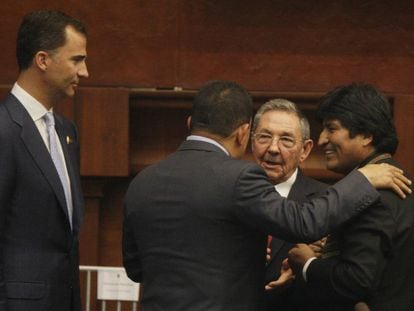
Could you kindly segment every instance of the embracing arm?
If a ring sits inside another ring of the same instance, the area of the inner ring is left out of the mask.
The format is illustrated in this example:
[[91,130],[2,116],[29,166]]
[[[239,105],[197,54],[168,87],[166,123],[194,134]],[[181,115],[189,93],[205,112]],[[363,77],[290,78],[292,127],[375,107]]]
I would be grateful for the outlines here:
[[401,170],[388,165],[367,166],[362,169],[353,171],[340,181],[328,188],[326,194],[312,200],[308,203],[299,204],[295,202],[284,199],[274,190],[274,186],[269,182],[263,170],[257,166],[249,165],[241,172],[234,191],[235,203],[235,212],[243,222],[260,229],[264,232],[288,241],[311,242],[325,236],[339,225],[371,205],[379,198],[379,194],[373,187],[371,183],[378,187],[397,188],[401,182]]
[[321,238],[345,221],[364,209],[378,199],[379,194],[361,173],[354,171],[345,178],[327,189],[326,194],[312,200],[308,203],[300,204],[283,198],[274,190],[274,186],[269,182],[265,174],[258,166],[248,166],[240,175],[238,183],[235,188],[235,194],[236,203],[235,210],[240,219],[247,224],[258,228],[264,232],[285,240],[293,242],[312,242]]

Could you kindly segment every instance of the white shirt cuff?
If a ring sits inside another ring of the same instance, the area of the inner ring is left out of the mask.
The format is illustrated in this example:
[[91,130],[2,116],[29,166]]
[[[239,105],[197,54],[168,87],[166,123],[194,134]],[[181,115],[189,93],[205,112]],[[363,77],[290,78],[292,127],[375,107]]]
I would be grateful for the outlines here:
[[317,259],[317,257],[312,257],[308,259],[304,265],[302,271],[302,276],[305,282],[307,282],[307,277],[306,273],[308,268],[310,264],[313,260]]

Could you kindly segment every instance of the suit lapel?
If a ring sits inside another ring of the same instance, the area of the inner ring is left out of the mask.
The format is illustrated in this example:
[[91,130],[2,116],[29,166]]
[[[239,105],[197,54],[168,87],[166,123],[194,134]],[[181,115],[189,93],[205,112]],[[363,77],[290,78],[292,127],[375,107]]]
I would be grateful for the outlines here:
[[13,120],[21,126],[21,137],[23,142],[37,165],[43,174],[56,195],[57,199],[67,217],[66,200],[61,182],[54,164],[39,132],[38,129],[28,113],[18,100],[13,96],[11,94],[5,103]]
[[298,202],[304,202],[308,201],[308,197],[310,189],[305,185],[303,180],[303,176],[300,170],[298,170],[298,173],[295,182],[294,182],[287,198],[291,200],[294,200]]

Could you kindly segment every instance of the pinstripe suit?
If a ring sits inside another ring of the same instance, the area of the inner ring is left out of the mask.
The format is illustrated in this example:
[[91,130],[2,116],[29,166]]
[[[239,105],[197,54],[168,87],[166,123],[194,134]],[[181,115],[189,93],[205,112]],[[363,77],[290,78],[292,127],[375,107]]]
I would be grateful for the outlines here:
[[49,153],[33,120],[20,102],[11,93],[0,106],[0,233],[1,237],[0,252],[0,311],[48,310],[53,311],[80,311],[78,259],[78,233],[82,218],[83,200],[80,187],[79,168],[79,146],[76,129],[72,123],[55,114],[56,123],[55,127],[61,143],[71,184],[73,207],[73,231],[70,227],[64,192],[58,175]]

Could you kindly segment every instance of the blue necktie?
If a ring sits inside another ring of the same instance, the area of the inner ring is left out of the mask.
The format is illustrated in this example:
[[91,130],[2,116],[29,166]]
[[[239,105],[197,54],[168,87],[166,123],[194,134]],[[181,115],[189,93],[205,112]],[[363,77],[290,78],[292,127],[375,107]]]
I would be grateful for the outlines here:
[[65,160],[60,156],[56,139],[55,127],[55,123],[54,116],[52,112],[47,112],[44,116],[45,123],[46,123],[49,141],[50,154],[55,166],[59,176],[61,183],[63,187],[66,201],[70,225],[72,229],[72,202],[70,186],[67,181],[65,171],[65,166],[63,162]]

